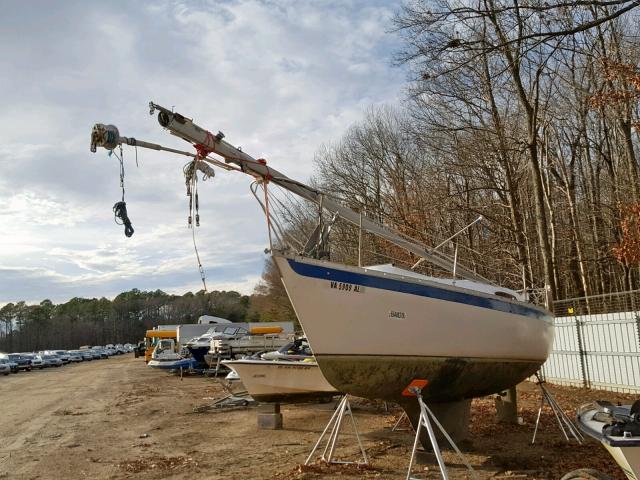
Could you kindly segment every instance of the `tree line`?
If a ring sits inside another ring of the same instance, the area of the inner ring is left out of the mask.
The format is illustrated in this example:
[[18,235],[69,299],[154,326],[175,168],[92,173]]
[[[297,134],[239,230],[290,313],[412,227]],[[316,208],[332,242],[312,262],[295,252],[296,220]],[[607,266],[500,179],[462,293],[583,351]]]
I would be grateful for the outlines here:
[[111,300],[106,298],[73,298],[65,303],[55,304],[48,300],[44,300],[38,304],[27,304],[23,301],[7,304],[0,308],[0,352],[24,352],[48,349],[72,349],[84,345],[104,345],[110,343],[135,343],[144,338],[145,331],[157,325],[196,323],[201,314],[221,317],[236,322],[297,321],[281,284],[273,278],[276,273],[272,262],[267,262],[263,278],[252,295],[243,295],[235,291],[189,292],[182,295],[171,295],[160,290],[152,291],[143,291],[136,289],[121,293]]

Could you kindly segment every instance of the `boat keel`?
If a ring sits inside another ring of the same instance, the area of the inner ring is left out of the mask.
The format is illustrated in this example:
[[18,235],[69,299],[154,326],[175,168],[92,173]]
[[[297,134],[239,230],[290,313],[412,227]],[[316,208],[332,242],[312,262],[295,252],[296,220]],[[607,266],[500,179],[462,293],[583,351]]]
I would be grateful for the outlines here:
[[445,357],[377,356],[316,355],[317,361],[323,374],[330,384],[339,391],[361,397],[402,403],[402,392],[413,380],[424,379],[428,382],[422,393],[424,400],[428,403],[444,403],[483,396],[501,391],[520,382],[535,373],[543,361],[523,361],[488,359],[449,358]]

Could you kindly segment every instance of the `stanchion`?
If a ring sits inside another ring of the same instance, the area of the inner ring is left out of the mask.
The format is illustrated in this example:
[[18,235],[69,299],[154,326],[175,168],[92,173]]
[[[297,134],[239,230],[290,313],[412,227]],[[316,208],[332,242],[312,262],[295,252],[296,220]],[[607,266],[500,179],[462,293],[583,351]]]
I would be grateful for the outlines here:
[[[324,438],[326,434],[330,431],[325,448],[321,457],[321,460],[327,463],[338,464],[349,464],[368,465],[369,461],[361,441],[355,420],[353,416],[347,394],[341,400],[318,440],[303,465],[308,465]],[[362,455],[362,461],[341,461],[333,460],[336,445],[343,421],[345,415],[348,415],[351,419],[358,445]]]
[[549,405],[552,410],[557,421],[558,425],[564,436],[566,441],[569,442],[570,440],[567,430],[568,430],[572,437],[580,444],[582,444],[584,439],[583,435],[570,418],[566,415],[553,396],[548,390],[545,385],[545,381],[541,379],[538,373],[535,373],[536,383],[541,390],[542,394],[541,402],[538,412],[531,444],[534,444],[539,426],[542,411],[545,403]]

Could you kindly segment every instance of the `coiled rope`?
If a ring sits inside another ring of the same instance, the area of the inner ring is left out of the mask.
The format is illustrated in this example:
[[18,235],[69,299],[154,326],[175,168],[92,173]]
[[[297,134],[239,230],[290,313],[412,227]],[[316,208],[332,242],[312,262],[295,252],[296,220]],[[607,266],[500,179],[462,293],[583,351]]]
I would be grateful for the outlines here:
[[[113,208],[115,219],[116,224],[120,225],[124,225],[124,232],[127,237],[131,237],[134,232],[130,219],[128,217],[126,206],[126,202],[122,201],[115,203]],[[117,220],[120,219],[120,222]]]

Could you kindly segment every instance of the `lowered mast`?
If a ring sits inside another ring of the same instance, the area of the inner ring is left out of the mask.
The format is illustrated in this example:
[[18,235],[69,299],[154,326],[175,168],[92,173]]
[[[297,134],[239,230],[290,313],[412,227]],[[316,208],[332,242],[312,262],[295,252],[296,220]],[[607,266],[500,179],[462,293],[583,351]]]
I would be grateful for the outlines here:
[[[264,159],[256,159],[224,140],[224,135],[221,131],[215,135],[197,125],[190,119],[150,101],[150,114],[154,114],[157,109],[159,123],[172,134],[192,144],[197,151],[197,155],[171,149],[125,137],[120,137],[114,126],[115,133],[108,126],[97,124],[92,131],[92,152],[98,145],[112,150],[116,145],[127,144],[159,150],[165,150],[180,154],[192,156],[197,159],[218,164],[207,156],[212,153],[222,157],[226,163],[236,165],[243,172],[277,185],[295,194],[320,206],[332,214],[338,216],[363,230],[383,238],[429,262],[450,272],[454,270],[454,263],[450,258],[434,249],[428,249],[420,244],[406,239],[389,227],[382,226],[370,220],[351,209],[342,205],[316,189],[295,180],[268,166]],[[480,275],[456,264],[456,274],[466,278],[484,283],[493,283]]]

